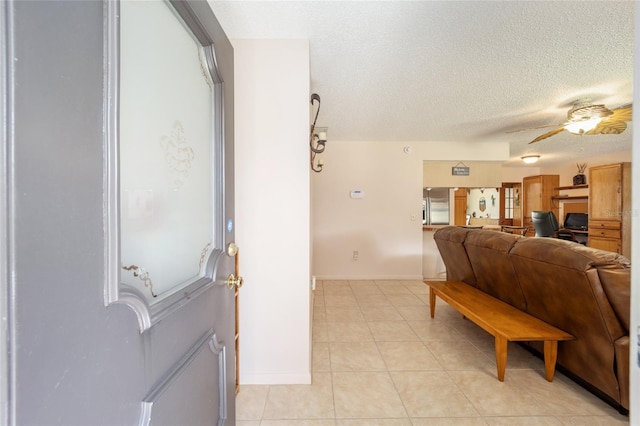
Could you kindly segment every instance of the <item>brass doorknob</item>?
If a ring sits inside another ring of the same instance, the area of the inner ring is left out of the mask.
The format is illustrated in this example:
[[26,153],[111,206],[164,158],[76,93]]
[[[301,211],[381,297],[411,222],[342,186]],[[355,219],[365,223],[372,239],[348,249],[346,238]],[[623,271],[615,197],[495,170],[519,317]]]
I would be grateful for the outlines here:
[[228,244],[227,249],[227,255],[230,257],[235,257],[238,252],[238,246],[233,242],[232,242]]
[[230,274],[227,279],[227,285],[228,289],[232,289],[235,287],[239,289],[242,287],[243,283],[243,279],[241,276],[235,277],[234,274]]

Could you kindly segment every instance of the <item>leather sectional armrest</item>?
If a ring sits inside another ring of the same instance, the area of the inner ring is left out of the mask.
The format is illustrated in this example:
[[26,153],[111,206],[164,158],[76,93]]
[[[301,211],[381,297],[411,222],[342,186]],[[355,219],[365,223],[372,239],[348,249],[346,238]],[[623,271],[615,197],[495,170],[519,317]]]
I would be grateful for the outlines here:
[[630,327],[630,269],[626,268],[620,268],[610,269],[605,267],[603,268],[598,268],[598,274],[604,291],[616,315],[623,326],[628,331]]

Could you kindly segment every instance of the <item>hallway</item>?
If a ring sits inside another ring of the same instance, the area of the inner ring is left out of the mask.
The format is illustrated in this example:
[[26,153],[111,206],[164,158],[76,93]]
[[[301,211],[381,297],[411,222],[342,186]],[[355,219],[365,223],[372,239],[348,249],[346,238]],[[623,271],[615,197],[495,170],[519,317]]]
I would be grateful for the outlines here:
[[313,347],[313,385],[243,385],[237,397],[237,424],[241,426],[274,425],[560,425],[627,425],[629,419],[557,371],[553,383],[545,381],[543,362],[517,345],[510,343],[506,376],[503,384],[496,379],[493,338],[440,300],[433,320],[429,318],[428,287],[420,281],[318,281],[314,296]]

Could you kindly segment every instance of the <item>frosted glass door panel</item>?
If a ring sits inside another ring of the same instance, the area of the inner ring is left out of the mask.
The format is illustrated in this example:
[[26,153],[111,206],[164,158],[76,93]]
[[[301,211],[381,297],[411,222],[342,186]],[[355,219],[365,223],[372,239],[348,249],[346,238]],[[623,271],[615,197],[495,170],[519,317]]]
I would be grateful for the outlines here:
[[212,215],[213,188],[212,181],[212,82],[207,74],[203,50],[168,3],[154,1],[122,1],[121,5],[120,107],[120,171],[121,281],[142,291],[149,300],[159,300],[171,290],[185,286],[202,276],[213,238]]

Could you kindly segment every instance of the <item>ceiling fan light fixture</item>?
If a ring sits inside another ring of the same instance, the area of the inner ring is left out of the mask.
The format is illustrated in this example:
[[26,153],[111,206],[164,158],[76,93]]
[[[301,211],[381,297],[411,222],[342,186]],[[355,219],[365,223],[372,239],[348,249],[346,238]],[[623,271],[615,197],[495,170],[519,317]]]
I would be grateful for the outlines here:
[[535,163],[539,160],[540,156],[541,155],[526,155],[521,157],[522,161],[527,164],[531,164]]
[[579,135],[587,132],[593,129],[602,121],[602,117],[592,117],[591,119],[583,120],[566,124],[564,127],[568,132]]

